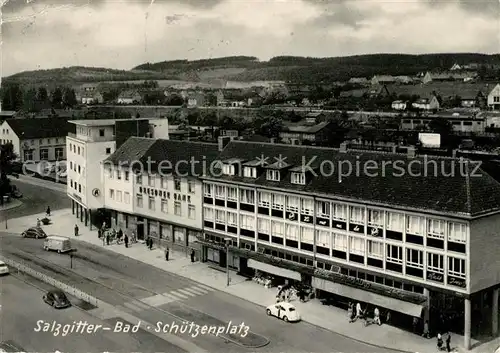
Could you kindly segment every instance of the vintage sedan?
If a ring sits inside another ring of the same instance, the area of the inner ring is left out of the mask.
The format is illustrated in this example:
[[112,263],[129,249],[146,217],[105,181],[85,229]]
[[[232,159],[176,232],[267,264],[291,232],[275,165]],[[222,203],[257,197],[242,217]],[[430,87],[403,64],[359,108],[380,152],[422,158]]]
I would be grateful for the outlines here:
[[41,227],[33,227],[29,228],[22,233],[21,236],[25,238],[31,238],[40,239],[45,238],[48,236],[47,235],[43,230]]
[[0,261],[0,275],[5,275],[9,274],[10,271],[9,270],[8,266],[2,261]]
[[300,315],[297,311],[294,305],[286,302],[281,302],[276,304],[271,305],[266,308],[266,312],[268,316],[274,316],[286,322],[297,322],[301,320]]
[[69,300],[66,296],[64,292],[58,289],[52,289],[54,290],[49,290],[43,297],[44,302],[53,307],[59,309],[66,308],[71,306],[71,304]]

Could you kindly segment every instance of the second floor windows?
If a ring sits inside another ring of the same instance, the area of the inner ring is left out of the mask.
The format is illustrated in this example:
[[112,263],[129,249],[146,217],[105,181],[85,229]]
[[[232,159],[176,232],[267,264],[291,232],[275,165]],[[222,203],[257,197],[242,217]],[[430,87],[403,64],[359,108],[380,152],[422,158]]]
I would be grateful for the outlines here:
[[368,255],[369,257],[383,259],[384,253],[384,244],[380,242],[369,240],[367,244],[368,248]]
[[465,278],[466,274],[465,259],[450,257],[448,257],[448,275],[454,277]]
[[153,175],[149,175],[148,178],[148,186],[153,187],[155,186],[155,176]]
[[285,198],[283,195],[279,194],[276,194],[272,195],[272,208],[278,210],[283,210],[284,206],[284,202]]
[[427,253],[427,270],[429,271],[438,273],[443,274],[444,272],[444,266],[443,255],[432,253]]
[[215,198],[224,200],[225,198],[225,187],[220,185],[215,185]]
[[299,212],[300,202],[300,198],[295,196],[287,196],[286,199],[286,209],[288,212],[297,213]]
[[240,215],[240,227],[244,229],[250,230],[254,230],[255,224],[255,220],[254,216],[244,215]]
[[353,254],[362,255],[366,254],[365,253],[365,244],[364,239],[355,237],[351,237],[350,240],[350,245],[349,252]]
[[386,257],[386,261],[401,264],[403,263],[403,252],[401,247],[400,246],[392,245],[387,245]]
[[406,229],[407,233],[415,235],[420,235],[422,236],[424,232],[424,226],[425,226],[424,222],[424,218],[419,216],[408,215],[406,221]]
[[259,218],[258,221],[258,232],[261,233],[266,234],[270,234],[270,221],[266,219],[263,219]]
[[267,192],[259,192],[258,194],[258,198],[259,206],[262,207],[268,208],[270,207],[271,199],[271,194]]
[[333,233],[332,236],[332,249],[345,252],[347,249],[347,236],[343,234]]
[[368,224],[375,227],[379,228],[383,228],[384,220],[384,212],[379,210],[369,210],[368,215]]
[[250,204],[252,205],[255,204],[255,194],[253,190],[245,189],[241,189],[240,192],[240,201],[241,203]]
[[360,207],[352,206],[350,212],[350,223],[352,223],[362,225],[364,224],[365,218],[364,211],[365,211],[363,207]]
[[386,226],[388,230],[396,232],[403,233],[404,232],[405,222],[405,218],[403,214],[402,213],[388,212],[387,213]]
[[347,205],[334,203],[332,205],[332,218],[336,220],[345,221],[347,217]]
[[214,208],[204,207],[204,212],[203,217],[204,215],[204,220],[213,221],[214,219]]
[[406,249],[407,253],[406,254],[406,265],[410,267],[413,267],[421,269],[424,267],[423,251],[419,250],[411,249]]
[[429,219],[428,221],[428,225],[427,234],[428,236],[433,238],[444,239],[445,235],[446,226],[446,222],[442,220],[433,219]]
[[221,210],[215,210],[215,220],[216,222],[221,224],[225,224],[225,211]]
[[314,209],[314,203],[312,199],[302,199],[301,206],[301,214],[308,215],[313,215]]
[[[300,237],[300,231],[299,227],[295,225],[291,225],[287,224],[285,229],[286,239],[298,241]],[[282,225],[282,223],[280,222],[278,223]]]
[[270,169],[268,170],[267,171],[267,175],[266,173],[267,180],[274,181],[280,181],[280,171],[271,169]]
[[153,211],[155,210],[155,198],[153,197],[149,197],[148,200],[148,208]]
[[136,197],[136,206],[140,208],[144,207],[143,206],[143,199],[142,194],[137,194]]
[[330,218],[330,202],[322,201],[317,201],[317,206],[316,204],[317,210],[317,216],[321,218]]
[[231,226],[237,226],[237,213],[228,211],[226,215],[227,220],[227,224]]
[[[271,231],[273,236],[279,237],[283,237],[284,235],[284,224],[283,222],[273,221],[271,223]],[[292,234],[296,237],[291,239],[298,239],[298,228],[297,226],[293,226],[295,230],[296,231]],[[287,239],[289,239],[288,236],[288,232],[287,235]]]
[[328,231],[317,230],[316,233],[316,244],[319,246],[325,247],[329,247],[330,243],[330,241],[331,233]]
[[452,242],[461,243],[466,243],[467,239],[467,224],[450,222],[449,225],[448,241]]

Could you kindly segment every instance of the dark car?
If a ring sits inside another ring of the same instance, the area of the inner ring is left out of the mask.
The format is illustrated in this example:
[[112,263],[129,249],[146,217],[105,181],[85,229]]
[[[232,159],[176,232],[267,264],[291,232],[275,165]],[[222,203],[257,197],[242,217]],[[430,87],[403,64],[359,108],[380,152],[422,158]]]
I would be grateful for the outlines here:
[[42,228],[38,227],[31,227],[22,233],[21,236],[25,238],[33,238],[40,239],[45,238],[48,236],[47,235],[43,230]]
[[71,306],[70,302],[63,291],[56,289],[48,291],[43,297],[43,300],[48,304],[55,308],[59,309],[64,308]]

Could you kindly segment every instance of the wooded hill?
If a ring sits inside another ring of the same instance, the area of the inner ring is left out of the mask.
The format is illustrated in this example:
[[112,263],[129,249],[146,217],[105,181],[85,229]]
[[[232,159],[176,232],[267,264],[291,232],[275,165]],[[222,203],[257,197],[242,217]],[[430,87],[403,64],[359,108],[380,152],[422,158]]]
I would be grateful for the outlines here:
[[371,77],[376,74],[399,75],[413,75],[431,70],[448,70],[453,64],[457,63],[461,65],[473,63],[489,66],[500,67],[500,54],[491,55],[472,53],[448,53],[444,54],[427,54],[419,55],[397,54],[376,54],[326,58],[318,58],[287,56],[279,56],[266,61],[259,61],[256,57],[246,56],[236,56],[198,60],[176,60],[141,64],[128,71],[102,68],[73,67],[49,70],[41,70],[19,73],[6,78],[7,82],[31,83],[58,82],[90,82],[140,80],[174,80],[197,81],[203,82],[218,79],[238,81],[254,81],[275,80],[302,83],[310,83],[340,81],[345,81],[352,77]]

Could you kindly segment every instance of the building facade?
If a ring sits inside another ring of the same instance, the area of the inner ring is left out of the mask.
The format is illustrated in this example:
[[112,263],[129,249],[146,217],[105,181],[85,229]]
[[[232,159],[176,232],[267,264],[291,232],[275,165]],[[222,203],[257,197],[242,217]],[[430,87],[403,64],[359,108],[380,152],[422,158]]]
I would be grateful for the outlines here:
[[500,84],[497,84],[490,92],[488,95],[487,100],[487,104],[490,109],[496,110],[500,109]]
[[[395,321],[410,327],[414,317],[434,328],[443,328],[439,317],[447,317],[446,324],[451,331],[464,333],[466,346],[470,347],[471,334],[479,333],[479,317],[490,325],[484,328],[496,335],[498,330],[498,286],[500,282],[500,261],[492,250],[499,240],[494,234],[500,223],[500,184],[486,177],[473,180],[468,176],[430,179],[423,177],[399,176],[370,177],[360,174],[343,178],[334,172],[327,176],[321,166],[341,160],[364,163],[401,160],[401,155],[348,152],[343,153],[338,150],[231,141],[218,158],[224,163],[220,177],[204,177],[203,219],[203,259],[223,266],[228,265],[252,276],[255,270],[311,286],[321,296],[333,295],[340,301],[356,300],[390,312]],[[455,169],[452,159],[440,159],[448,168]],[[303,158],[314,163],[305,168]],[[405,165],[413,161],[422,159],[408,158]],[[269,163],[261,163],[268,156]]]

